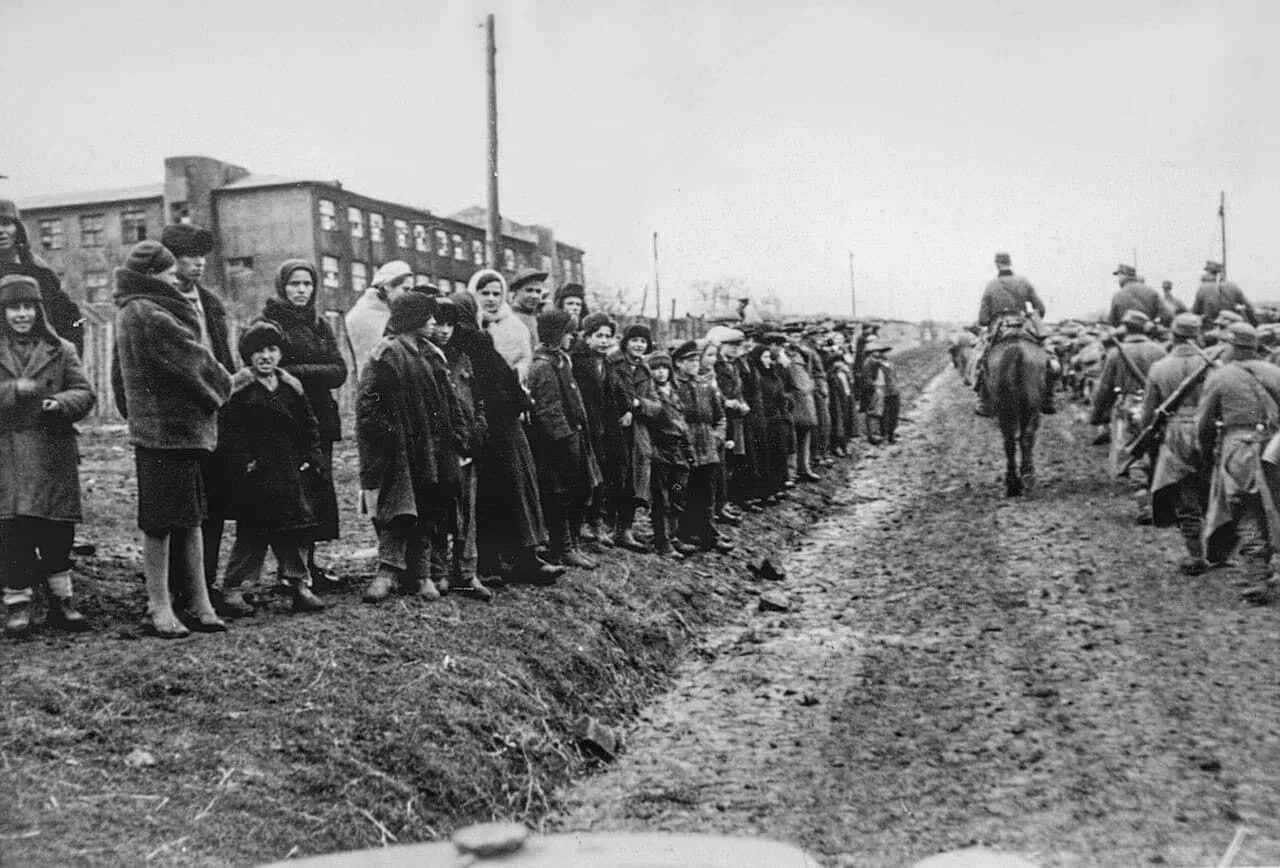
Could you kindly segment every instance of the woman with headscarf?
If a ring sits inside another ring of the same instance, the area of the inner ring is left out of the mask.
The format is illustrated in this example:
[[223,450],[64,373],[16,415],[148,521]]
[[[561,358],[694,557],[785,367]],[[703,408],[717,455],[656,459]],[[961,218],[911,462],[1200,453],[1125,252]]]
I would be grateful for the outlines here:
[[795,450],[795,432],[791,394],[793,389],[788,370],[779,361],[779,346],[786,341],[782,335],[772,334],[750,352],[749,359],[758,391],[762,426],[760,450],[757,460],[757,496],[774,503],[788,480],[788,456]]
[[288,259],[279,267],[275,281],[277,297],[267,299],[262,316],[278,324],[284,337],[280,367],[301,382],[304,393],[319,425],[321,467],[309,476],[310,498],[316,524],[313,538],[306,550],[306,565],[314,587],[322,590],[337,584],[337,578],[318,567],[315,561],[315,541],[339,539],[338,509],[332,474],[333,444],[342,438],[340,412],[332,393],[346,381],[348,371],[332,329],[317,310],[316,290],[319,285],[317,268],[303,259]]
[[[477,548],[480,559],[480,572],[542,583],[553,581],[565,568],[548,564],[537,555],[537,547],[546,544],[548,537],[540,501],[536,467],[520,417],[530,408],[529,396],[522,387],[517,370],[495,347],[495,329],[501,336],[510,324],[527,331],[506,305],[506,282],[498,271],[484,268],[471,277],[467,289],[449,296],[461,311],[450,343],[456,351],[469,355],[475,377],[476,395],[483,404],[488,436],[477,459]],[[498,315],[505,306],[507,316]]]

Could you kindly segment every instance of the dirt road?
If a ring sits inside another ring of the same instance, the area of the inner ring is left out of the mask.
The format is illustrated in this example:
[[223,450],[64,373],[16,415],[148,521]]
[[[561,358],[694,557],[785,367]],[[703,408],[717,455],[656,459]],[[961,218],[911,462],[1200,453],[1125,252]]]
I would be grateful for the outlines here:
[[1134,526],[1132,504],[1105,474],[1103,457],[1076,413],[1046,418],[1039,451],[1040,485],[1029,500],[1007,501],[999,496],[1003,461],[993,424],[972,415],[972,397],[948,371],[921,397],[901,445],[862,459],[837,509],[785,558],[787,581],[769,588],[787,592],[794,609],[781,615],[746,610],[737,624],[713,636],[702,656],[684,667],[674,690],[644,715],[617,767],[572,789],[552,827],[729,831],[794,840],[833,865],[899,865],[947,849],[980,842],[1049,865],[1214,865],[1240,826],[1251,830],[1234,865],[1280,864],[1280,611],[1239,603],[1232,568],[1187,580],[1174,569],[1181,552],[1176,532]]

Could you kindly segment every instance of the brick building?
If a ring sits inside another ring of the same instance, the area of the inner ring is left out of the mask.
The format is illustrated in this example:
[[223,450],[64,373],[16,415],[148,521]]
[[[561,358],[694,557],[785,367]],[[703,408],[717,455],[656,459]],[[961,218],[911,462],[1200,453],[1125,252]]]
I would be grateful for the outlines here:
[[[65,289],[75,299],[94,307],[111,302],[111,271],[123,263],[129,249],[139,240],[158,238],[165,223],[186,220],[212,229],[217,243],[206,267],[206,283],[224,294],[234,315],[245,319],[257,313],[266,297],[273,295],[275,270],[286,258],[310,258],[321,272],[320,304],[323,310],[346,311],[381,264],[394,259],[407,261],[423,281],[435,282],[448,291],[463,285],[484,262],[485,209],[471,208],[452,216],[439,216],[425,209],[368,197],[344,189],[340,182],[253,174],[244,168],[206,157],[181,156],[166,158],[164,183],[140,187],[25,198],[19,202],[35,250],[61,276]],[[583,280],[583,250],[558,241],[550,228],[504,220],[499,266],[509,273],[527,265],[552,273],[551,285]]]

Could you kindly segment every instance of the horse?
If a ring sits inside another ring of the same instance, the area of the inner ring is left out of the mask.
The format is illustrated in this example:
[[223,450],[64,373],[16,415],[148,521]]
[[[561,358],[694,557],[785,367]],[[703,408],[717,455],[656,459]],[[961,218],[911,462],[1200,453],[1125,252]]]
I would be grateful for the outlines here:
[[1005,484],[1007,497],[1021,496],[1033,486],[1035,475],[1033,453],[1047,381],[1048,353],[1040,344],[1018,337],[999,342],[991,347],[987,360],[986,388],[1002,435],[1006,458]]

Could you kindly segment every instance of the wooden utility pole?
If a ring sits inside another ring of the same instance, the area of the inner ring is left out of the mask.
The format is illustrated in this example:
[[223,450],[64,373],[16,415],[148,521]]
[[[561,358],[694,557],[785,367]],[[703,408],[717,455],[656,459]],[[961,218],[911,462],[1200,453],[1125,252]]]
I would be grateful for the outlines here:
[[653,238],[654,277],[656,320],[653,338],[656,345],[660,337],[662,321],[662,310],[659,272],[658,233],[654,230]]
[[494,14],[488,14],[486,20],[487,42],[487,115],[488,137],[488,195],[486,249],[486,261],[489,268],[501,269],[501,221],[498,190],[498,133],[496,79],[496,43]]
[[1222,259],[1223,271],[1224,279],[1227,273],[1227,243],[1225,213],[1225,192],[1220,190],[1220,204],[1219,213],[1221,229]]
[[849,258],[850,295],[851,309],[851,317],[856,319],[857,313],[856,293],[853,262],[854,258],[852,251],[849,251]]

